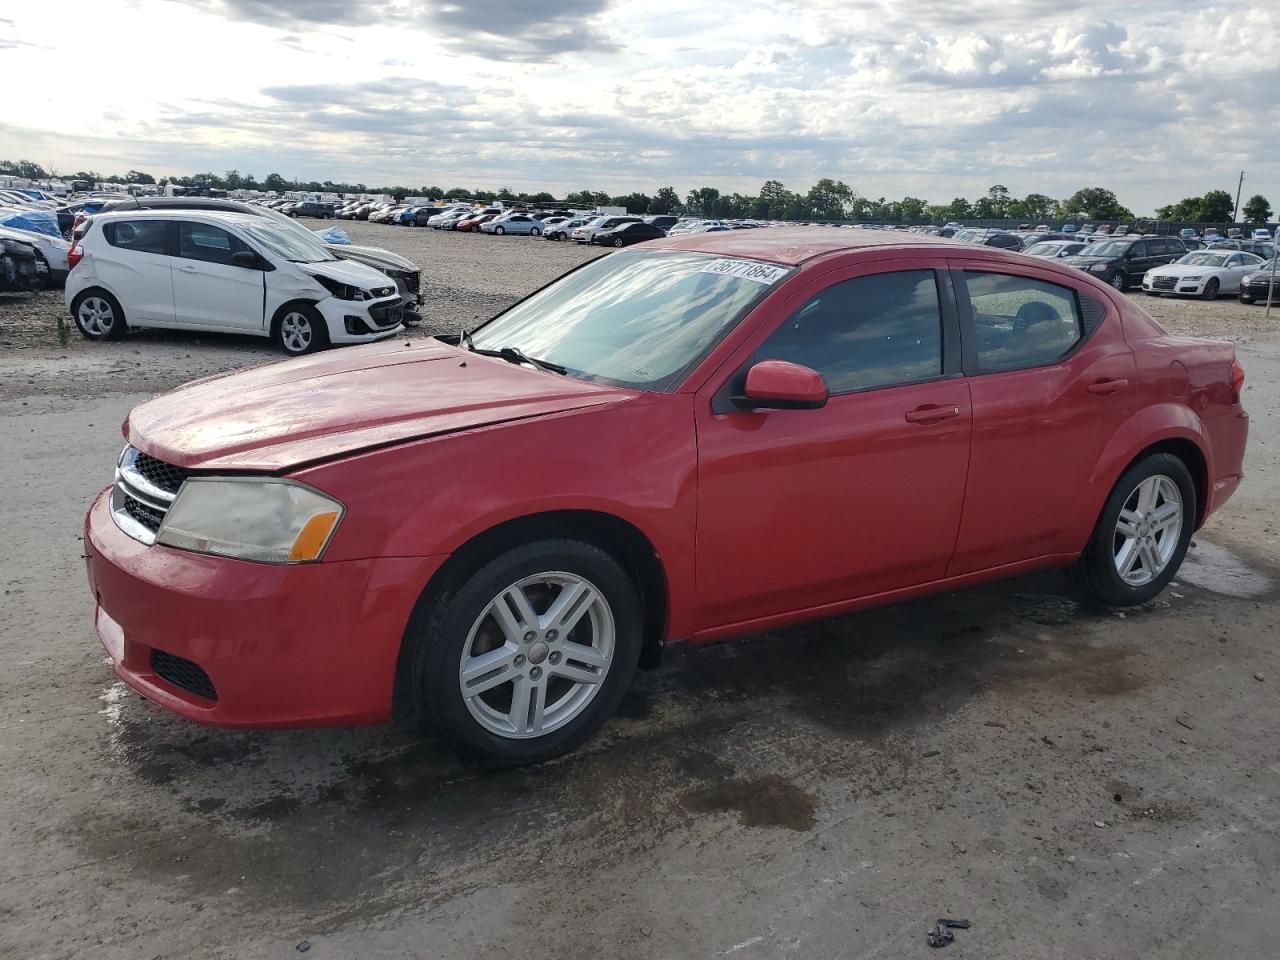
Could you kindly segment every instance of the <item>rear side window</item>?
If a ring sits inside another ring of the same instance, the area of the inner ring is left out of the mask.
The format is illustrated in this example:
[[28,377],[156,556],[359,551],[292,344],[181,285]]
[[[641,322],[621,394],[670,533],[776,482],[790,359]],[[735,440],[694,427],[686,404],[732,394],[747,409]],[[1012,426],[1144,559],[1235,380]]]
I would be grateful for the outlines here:
[[103,234],[109,244],[118,248],[163,255],[168,254],[167,238],[169,225],[168,221],[152,220],[140,220],[136,221],[117,221],[103,225]]
[[233,266],[232,256],[237,252],[249,251],[249,247],[238,238],[221,228],[207,224],[181,221],[178,225],[178,244],[179,254],[182,258]]
[[965,278],[973,314],[979,367],[982,372],[989,372],[1030,367],[1051,363],[1069,353],[1083,337],[1080,307],[1075,291],[1067,287],[1031,278],[990,272],[966,271]]
[[886,273],[856,278],[832,285],[812,298],[770,335],[756,355],[756,360],[779,359],[809,367],[822,374],[832,395],[939,378],[943,370],[942,322],[938,289],[932,269]]

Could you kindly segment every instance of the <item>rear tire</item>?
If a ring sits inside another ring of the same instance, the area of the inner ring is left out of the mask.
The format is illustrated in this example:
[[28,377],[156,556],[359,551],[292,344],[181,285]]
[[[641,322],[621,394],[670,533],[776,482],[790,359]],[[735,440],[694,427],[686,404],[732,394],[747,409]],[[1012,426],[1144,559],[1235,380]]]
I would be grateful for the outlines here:
[[86,339],[100,341],[116,339],[124,333],[127,328],[126,317],[117,299],[111,294],[99,288],[90,288],[77,295],[72,302],[71,314],[79,330]]
[[[493,766],[509,766],[542,761],[567,753],[590,738],[615,710],[626,691],[640,654],[643,614],[634,584],[612,556],[592,544],[570,539],[548,539],[517,546],[484,564],[456,587],[423,599],[406,632],[406,677],[414,704],[457,750]],[[569,589],[577,591],[566,610],[582,609],[560,637],[554,627],[556,605]],[[518,591],[528,606],[524,614],[506,599]],[[488,656],[491,666],[466,666]],[[575,677],[598,678],[584,682],[566,677],[570,671]],[[464,670],[484,672],[465,678]],[[484,684],[476,693],[463,691]]]
[[1195,485],[1186,464],[1173,454],[1159,453],[1142,458],[1122,475],[1109,495],[1090,539],[1078,561],[1066,571],[1070,582],[1085,598],[1108,606],[1123,607],[1146,603],[1160,593],[1178,571],[1191,540],[1198,509]]
[[281,350],[290,357],[297,357],[324,349],[329,345],[329,336],[324,318],[316,308],[308,304],[296,304],[284,308],[274,324],[274,337]]

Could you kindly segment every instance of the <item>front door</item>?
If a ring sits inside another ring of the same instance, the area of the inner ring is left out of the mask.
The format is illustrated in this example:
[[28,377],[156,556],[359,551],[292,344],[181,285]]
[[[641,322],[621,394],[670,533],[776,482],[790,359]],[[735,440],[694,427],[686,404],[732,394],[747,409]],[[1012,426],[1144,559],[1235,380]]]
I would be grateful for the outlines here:
[[251,250],[244,242],[221,227],[196,221],[179,221],[178,226],[178,257],[174,259],[173,286],[177,324],[257,333],[264,329],[264,271],[235,265],[231,259],[234,253]]
[[[947,278],[915,262],[882,261],[827,276],[805,292],[802,304],[771,331],[761,331],[713,399],[699,396],[696,417],[699,453],[699,509],[696,567],[701,630],[794,612],[940,579],[952,554],[962,509],[970,436],[971,410],[967,383],[959,376],[958,337]],[[724,407],[724,394],[752,363],[768,359],[788,360],[820,371],[831,394],[825,407],[814,410],[743,410]]]

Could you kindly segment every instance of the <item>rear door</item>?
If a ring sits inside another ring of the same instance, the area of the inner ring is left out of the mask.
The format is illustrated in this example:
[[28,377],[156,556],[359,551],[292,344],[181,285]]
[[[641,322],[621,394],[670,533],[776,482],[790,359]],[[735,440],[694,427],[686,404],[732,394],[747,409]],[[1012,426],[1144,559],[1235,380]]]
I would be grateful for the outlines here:
[[129,321],[141,321],[151,325],[173,325],[175,312],[172,274],[175,225],[170,221],[158,219],[114,220],[103,224],[102,231],[107,245],[95,254],[95,269],[105,285],[119,300]]
[[177,223],[177,256],[174,261],[173,282],[176,322],[181,325],[258,332],[264,330],[264,271],[235,265],[231,259],[236,252],[253,252],[245,242],[220,226],[204,222],[183,220]]
[[1123,337],[1117,312],[1097,292],[1075,287],[1059,275],[1029,267],[955,261],[953,278],[965,340],[964,361],[973,403],[973,438],[964,511],[955,555],[947,573],[952,576],[1081,550],[1095,520],[1082,513],[1092,498],[1083,496],[1104,446],[1136,407],[1138,388],[1134,358]]

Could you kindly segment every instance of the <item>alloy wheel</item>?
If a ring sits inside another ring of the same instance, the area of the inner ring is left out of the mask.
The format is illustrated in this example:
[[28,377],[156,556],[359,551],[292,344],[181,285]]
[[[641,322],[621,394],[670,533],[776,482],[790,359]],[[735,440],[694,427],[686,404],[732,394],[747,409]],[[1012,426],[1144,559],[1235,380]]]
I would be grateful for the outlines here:
[[309,318],[298,312],[290,312],[281,320],[281,339],[286,349],[292,353],[299,353],[305,351],[312,341],[313,335],[312,325]]
[[563,571],[550,571],[526,577],[504,589],[487,604],[473,624],[463,646],[459,667],[459,685],[465,705],[473,718],[488,731],[504,738],[529,739],[549,734],[580,716],[602,687],[612,661],[617,633],[612,610],[604,594],[584,577]]
[[1143,480],[1126,499],[1119,513],[1113,537],[1113,560],[1117,573],[1127,585],[1137,587],[1146,585],[1160,575],[1177,549],[1183,525],[1183,501],[1177,485],[1168,476],[1156,475]]
[[82,301],[78,311],[78,317],[82,327],[87,333],[98,336],[106,336],[114,326],[115,320],[113,311],[109,303],[101,297],[91,296]]
[[1125,275],[1121,272],[1117,271],[1110,279],[1110,283],[1116,290],[1123,291],[1126,285],[1126,280]]

